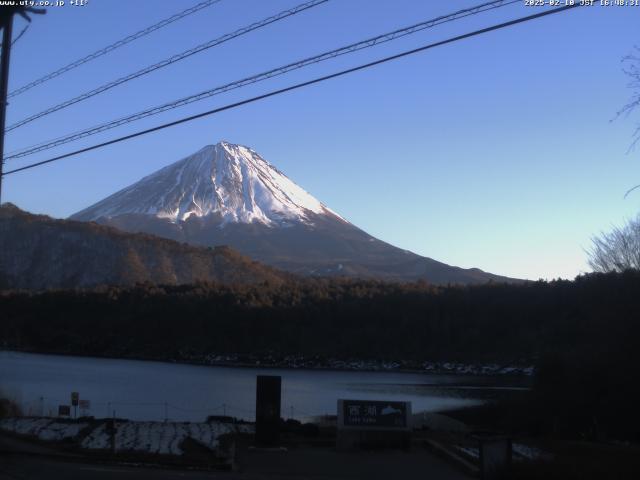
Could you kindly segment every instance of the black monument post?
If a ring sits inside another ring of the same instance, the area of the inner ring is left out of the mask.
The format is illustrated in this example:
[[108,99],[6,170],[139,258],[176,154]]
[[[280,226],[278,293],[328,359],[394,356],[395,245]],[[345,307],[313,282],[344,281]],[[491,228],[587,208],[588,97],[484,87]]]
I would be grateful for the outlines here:
[[269,376],[259,375],[257,378],[256,403],[256,445],[266,447],[274,447],[278,446],[280,425],[281,398],[281,376]]

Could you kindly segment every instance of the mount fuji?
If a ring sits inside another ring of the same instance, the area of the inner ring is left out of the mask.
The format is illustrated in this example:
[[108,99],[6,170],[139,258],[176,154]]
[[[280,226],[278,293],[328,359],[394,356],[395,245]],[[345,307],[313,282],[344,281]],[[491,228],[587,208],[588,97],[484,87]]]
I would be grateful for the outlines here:
[[465,269],[448,265],[398,248],[377,239],[350,223],[292,181],[252,149],[223,141],[203,148],[197,152],[150,175],[70,217],[73,220],[92,221],[130,232],[144,232],[200,246],[227,245],[256,260],[297,274],[318,276],[337,275],[400,281],[425,280],[436,284],[457,283],[467,284],[491,281],[514,281],[475,268]]

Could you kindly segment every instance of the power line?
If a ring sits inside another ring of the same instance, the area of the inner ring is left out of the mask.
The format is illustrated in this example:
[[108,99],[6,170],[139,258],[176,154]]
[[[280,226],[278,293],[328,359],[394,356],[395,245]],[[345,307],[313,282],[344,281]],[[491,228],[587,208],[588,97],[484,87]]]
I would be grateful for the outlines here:
[[18,152],[7,156],[6,159],[12,159],[24,157],[115,128],[119,126],[186,105],[223,93],[284,74],[317,63],[394,40],[438,25],[512,4],[521,2],[519,0],[500,0],[485,3],[432,19],[374,37],[292,63],[264,72],[177,100],[170,102],[96,126],[45,142],[20,149]]
[[[29,28],[31,24],[29,22],[20,32],[11,42],[11,44],[12,46],[16,44],[16,43],[26,32]],[[0,49],[2,46],[3,44],[4,43],[0,42]]]
[[3,175],[7,175],[30,169],[83,153],[128,140],[157,131],[218,113],[284,93],[295,90],[331,79],[339,77],[385,63],[414,54],[440,46],[508,27],[581,6],[578,2],[574,4],[543,11],[538,13],[523,17],[443,40],[364,64],[293,85],[211,110],[177,120],[108,141],[61,155],[42,161],[31,164],[5,172]]
[[[429,20],[384,34],[309,58],[228,84],[150,109],[78,132],[43,143],[22,149],[20,153],[6,158],[17,158],[41,151],[103,131],[174,108],[182,106],[237,88],[283,74],[296,69],[342,55],[390,41],[437,25],[504,6],[519,2],[521,0],[499,0],[489,2]],[[20,125],[12,125],[8,130],[15,128]]]
[[36,86],[46,82],[80,66],[113,51],[125,45],[179,20],[210,6],[220,2],[222,0],[206,0],[146,28],[113,43],[71,63],[57,70],[35,80],[11,92],[8,97],[10,98],[21,94]]
[[29,22],[20,32],[12,42],[12,45],[16,45],[15,44],[26,32],[29,28],[30,26]]
[[214,39],[175,55],[130,74],[102,85],[96,88],[17,122],[7,127],[6,133],[33,121],[102,93],[120,85],[153,72],[160,69],[178,62],[191,56],[241,36],[319,5],[327,2],[330,0],[312,0],[289,9],[283,11],[235,31]]

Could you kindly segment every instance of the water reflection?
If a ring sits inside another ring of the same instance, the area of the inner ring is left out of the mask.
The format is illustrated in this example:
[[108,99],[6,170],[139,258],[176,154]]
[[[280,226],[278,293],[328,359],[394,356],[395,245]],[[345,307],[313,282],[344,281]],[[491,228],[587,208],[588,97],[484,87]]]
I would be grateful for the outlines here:
[[251,420],[254,416],[256,374],[282,375],[283,380],[282,415],[286,418],[293,417],[302,420],[316,415],[335,414],[337,398],[405,400],[412,401],[413,412],[432,411],[475,405],[491,398],[496,387],[495,380],[461,376],[389,372],[360,372],[212,367],[140,361],[0,352],[0,388],[19,402],[26,413],[37,415],[57,412],[58,404],[70,404],[70,392],[79,391],[81,399],[90,400],[91,406],[85,413],[99,417],[115,415],[140,420],[157,420],[166,418],[179,421],[202,420],[208,415],[230,415]]

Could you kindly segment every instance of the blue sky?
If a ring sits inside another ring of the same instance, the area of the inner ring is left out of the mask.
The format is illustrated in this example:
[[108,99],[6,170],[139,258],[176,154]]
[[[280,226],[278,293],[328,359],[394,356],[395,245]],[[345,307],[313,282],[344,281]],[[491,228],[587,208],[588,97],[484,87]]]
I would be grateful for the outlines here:
[[[630,96],[620,59],[639,43],[640,7],[593,7],[576,9],[425,52],[361,72],[5,178],[2,198],[30,211],[64,218],[150,173],[221,139],[250,146],[317,198],[372,235],[400,247],[451,264],[522,278],[569,278],[588,270],[585,251],[592,235],[637,214],[640,192],[623,200],[624,192],[640,181],[640,151],[627,153],[638,116],[610,121]],[[332,0],[327,3],[257,31],[30,124],[7,135],[6,152],[31,145],[343,45],[482,2],[478,1]],[[8,124],[123,75],[302,2],[293,0],[225,0],[9,101]],[[34,18],[33,25],[15,45],[12,54],[10,90],[198,2],[193,0],[90,0],[86,7],[51,8],[45,16]],[[21,160],[8,161],[8,169],[334,71],[540,10],[517,4],[438,27],[386,44],[210,99]],[[25,24],[18,18],[14,28],[17,34]]]

